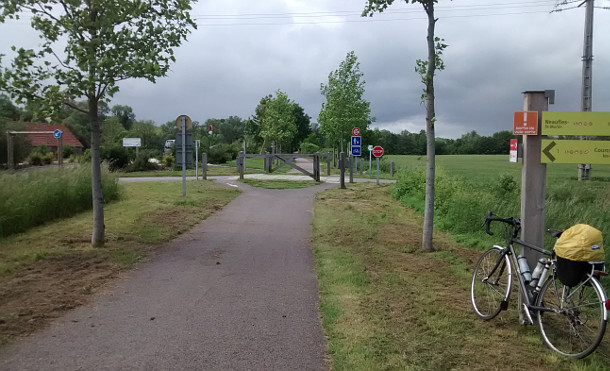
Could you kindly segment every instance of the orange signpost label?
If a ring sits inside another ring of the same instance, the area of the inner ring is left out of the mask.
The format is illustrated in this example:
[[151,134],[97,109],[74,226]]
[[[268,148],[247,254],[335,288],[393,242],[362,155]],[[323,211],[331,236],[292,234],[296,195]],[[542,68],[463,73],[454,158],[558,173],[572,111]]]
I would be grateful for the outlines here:
[[524,112],[514,112],[514,125],[513,134],[518,135],[538,135],[538,111],[526,111]]

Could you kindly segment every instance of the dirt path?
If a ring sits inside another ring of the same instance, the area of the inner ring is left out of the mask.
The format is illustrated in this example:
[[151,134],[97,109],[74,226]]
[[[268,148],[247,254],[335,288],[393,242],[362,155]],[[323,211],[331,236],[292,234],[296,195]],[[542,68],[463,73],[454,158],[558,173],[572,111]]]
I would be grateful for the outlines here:
[[314,193],[337,185],[323,184],[311,188],[295,190],[266,190],[240,185],[244,192],[224,209],[170,244],[158,257],[142,265],[87,306],[78,309],[59,319],[48,329],[3,348],[0,357],[0,370],[289,370],[328,370],[325,358],[326,345],[319,318],[317,285],[310,242]]

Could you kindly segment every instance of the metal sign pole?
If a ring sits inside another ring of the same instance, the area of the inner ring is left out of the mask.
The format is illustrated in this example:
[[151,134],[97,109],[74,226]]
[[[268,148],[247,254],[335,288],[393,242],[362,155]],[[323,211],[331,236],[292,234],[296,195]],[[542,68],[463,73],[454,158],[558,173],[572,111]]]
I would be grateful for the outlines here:
[[184,198],[186,195],[186,117],[182,115],[181,121],[182,127],[182,131],[181,135],[182,139],[182,194]]
[[196,180],[198,180],[198,154],[199,140],[196,140],[195,143],[195,156],[196,174]]
[[379,167],[380,163],[379,157],[376,158],[377,170],[377,179],[376,184],[379,185],[380,171]]

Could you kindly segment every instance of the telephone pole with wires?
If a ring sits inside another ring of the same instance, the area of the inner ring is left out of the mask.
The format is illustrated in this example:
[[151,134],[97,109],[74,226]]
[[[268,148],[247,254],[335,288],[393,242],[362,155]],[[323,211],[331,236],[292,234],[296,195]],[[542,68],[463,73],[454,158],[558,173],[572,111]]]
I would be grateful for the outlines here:
[[[594,0],[565,0],[557,3],[553,12],[558,12],[576,8],[580,8],[585,4],[585,21],[584,34],[582,78],[581,105],[581,111],[592,111],[592,82],[593,42],[593,30],[594,4]],[[578,180],[591,180],[591,164],[578,164]],[[602,9],[608,9],[608,7],[602,7]],[[583,139],[590,139],[586,137]]]

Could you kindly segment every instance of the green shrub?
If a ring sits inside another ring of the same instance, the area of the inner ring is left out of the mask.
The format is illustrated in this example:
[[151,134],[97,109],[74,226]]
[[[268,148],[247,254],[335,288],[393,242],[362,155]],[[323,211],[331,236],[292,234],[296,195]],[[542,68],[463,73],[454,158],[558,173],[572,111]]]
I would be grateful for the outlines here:
[[63,157],[64,159],[68,159],[75,155],[75,148],[69,145],[67,145],[63,147]]
[[163,156],[162,161],[163,166],[170,168],[173,168],[175,163],[175,159],[174,155],[170,154]]
[[320,148],[318,145],[311,143],[307,142],[303,142],[300,146],[300,150],[299,150],[301,154],[312,154],[318,152]]
[[[20,172],[13,174],[6,174],[0,177],[0,238],[25,231],[30,228],[52,220],[71,216],[79,212],[91,209],[92,205],[91,178],[91,171],[89,166],[69,167]],[[119,189],[116,177],[103,167],[102,176],[102,184],[105,203],[117,199],[119,195]]]
[[110,171],[115,171],[120,170],[125,168],[129,165],[130,159],[130,155],[128,149],[120,144],[111,144],[113,145],[104,146],[100,147],[100,155],[102,160],[107,162],[109,167]]
[[218,164],[222,164],[230,161],[236,158],[238,153],[237,148],[225,143],[221,143],[210,147],[207,154],[209,163]]
[[43,155],[42,160],[44,165],[48,165],[52,164],[56,157],[56,155],[52,152],[46,153],[48,154]]
[[159,165],[153,162],[148,161],[154,157],[154,153],[150,150],[141,150],[135,160],[128,167],[128,171],[132,172],[141,171],[159,170]]
[[39,153],[32,152],[27,159],[27,161],[30,165],[35,166],[42,166],[43,164],[43,155]]

